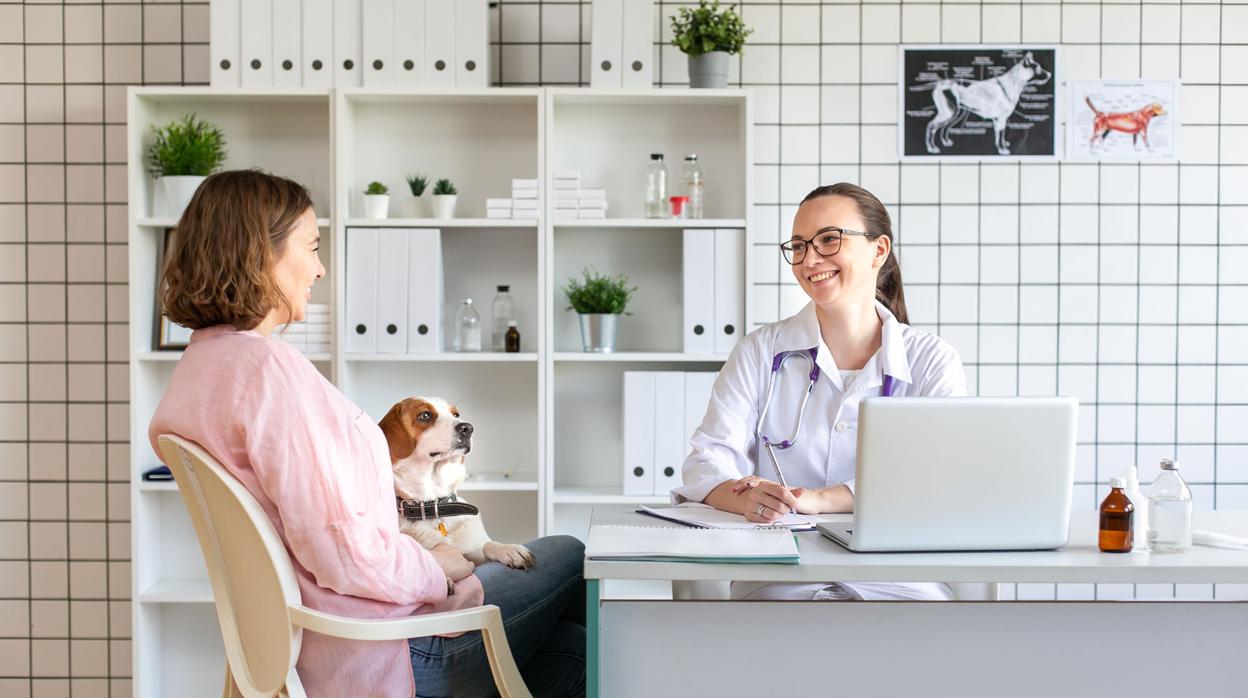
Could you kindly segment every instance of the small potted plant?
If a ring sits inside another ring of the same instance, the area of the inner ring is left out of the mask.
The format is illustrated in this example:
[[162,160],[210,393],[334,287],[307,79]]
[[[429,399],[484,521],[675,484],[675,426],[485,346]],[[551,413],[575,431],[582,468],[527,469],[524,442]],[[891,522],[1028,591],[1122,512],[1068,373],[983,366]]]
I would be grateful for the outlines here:
[[432,193],[432,204],[434,217],[440,219],[449,219],[454,218],[457,198],[457,190],[450,180],[443,178],[436,181]]
[[389,194],[387,186],[377,181],[373,181],[367,187],[364,194],[366,219],[386,219],[388,215]]
[[709,4],[706,0],[700,0],[698,8],[680,7],[678,15],[670,17],[673,34],[672,44],[688,56],[690,86],[694,88],[726,88],[729,69],[729,55],[740,53],[746,38],[753,30],[746,27],[740,16],[730,7],[720,8],[719,0]]
[[427,218],[429,214],[423,195],[428,185],[428,176],[412,174],[405,177],[411,193],[411,196],[404,199],[404,218]]
[[568,298],[569,309],[578,313],[583,347],[584,352],[609,353],[614,351],[619,316],[626,313],[627,304],[638,288],[628,286],[629,279],[622,273],[613,277],[600,274],[587,267],[583,272],[583,279],[572,278],[562,290]]
[[150,174],[157,179],[162,190],[168,215],[179,218],[198,187],[206,177],[219,169],[226,158],[226,142],[222,130],[207,120],[199,119],[193,113],[162,127],[152,126],[153,139],[146,149],[146,161]]

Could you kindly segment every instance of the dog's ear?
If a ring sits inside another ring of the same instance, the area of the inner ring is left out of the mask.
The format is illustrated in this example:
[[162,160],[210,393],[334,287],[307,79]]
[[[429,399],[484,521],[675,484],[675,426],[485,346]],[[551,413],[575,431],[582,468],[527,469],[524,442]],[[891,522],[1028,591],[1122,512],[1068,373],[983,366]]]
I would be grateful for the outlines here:
[[391,409],[380,421],[378,425],[385,436],[389,449],[392,465],[399,460],[408,457],[411,453],[415,446],[409,427],[403,421],[404,404],[401,402],[394,405]]

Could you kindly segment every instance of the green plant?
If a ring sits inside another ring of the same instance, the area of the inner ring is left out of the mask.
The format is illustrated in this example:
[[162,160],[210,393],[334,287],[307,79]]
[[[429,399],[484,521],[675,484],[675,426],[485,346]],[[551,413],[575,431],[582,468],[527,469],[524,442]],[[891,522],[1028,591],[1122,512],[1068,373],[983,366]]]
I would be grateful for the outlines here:
[[583,272],[583,281],[573,277],[562,290],[568,298],[570,304],[568,308],[580,314],[632,314],[625,311],[626,307],[638,287],[629,288],[629,279],[622,273],[613,277],[599,274],[587,267]]
[[207,176],[219,169],[226,156],[226,143],[224,135],[220,128],[206,120],[196,118],[196,114],[187,114],[180,120],[171,122],[162,127],[152,125],[153,139],[146,149],[146,161],[152,177],[181,176]]
[[387,186],[377,181],[373,181],[368,186],[365,192],[365,195],[384,195],[388,194],[389,190]]
[[407,176],[406,180],[413,196],[418,197],[422,196],[428,185],[428,177],[424,175],[417,175],[413,174]]
[[722,51],[732,54],[741,53],[745,38],[754,31],[747,27],[739,15],[730,7],[720,8],[719,0],[708,5],[707,0],[700,0],[698,8],[680,7],[678,15],[670,17],[673,36],[672,44],[689,56],[696,56],[715,51]]
[[458,193],[456,188],[450,180],[444,178],[436,181],[431,195],[455,195]]

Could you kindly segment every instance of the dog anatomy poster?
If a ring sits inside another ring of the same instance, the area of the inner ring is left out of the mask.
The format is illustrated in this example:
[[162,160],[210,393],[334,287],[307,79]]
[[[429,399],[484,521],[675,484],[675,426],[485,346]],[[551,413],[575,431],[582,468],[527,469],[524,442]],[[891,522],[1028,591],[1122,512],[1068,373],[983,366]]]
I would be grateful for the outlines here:
[[904,159],[966,158],[985,159],[1008,158],[1054,158],[1057,153],[1057,49],[1052,47],[933,47],[901,46],[900,72],[900,151]]
[[1120,81],[1071,81],[1068,86],[1070,108],[1067,139],[1068,157],[1072,159],[1131,160],[1171,159],[1178,158],[1178,115],[1180,82],[1171,80],[1124,80]]

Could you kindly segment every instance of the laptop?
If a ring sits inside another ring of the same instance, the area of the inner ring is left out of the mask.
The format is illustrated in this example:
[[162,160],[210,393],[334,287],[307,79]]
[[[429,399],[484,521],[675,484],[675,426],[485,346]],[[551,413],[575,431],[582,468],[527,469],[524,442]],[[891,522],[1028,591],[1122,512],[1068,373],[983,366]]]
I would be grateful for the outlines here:
[[821,522],[817,528],[826,536],[853,552],[991,551],[1056,549],[1067,545],[1074,475],[1078,401],[1072,398],[871,397],[860,405],[855,491],[855,510],[852,523]]

